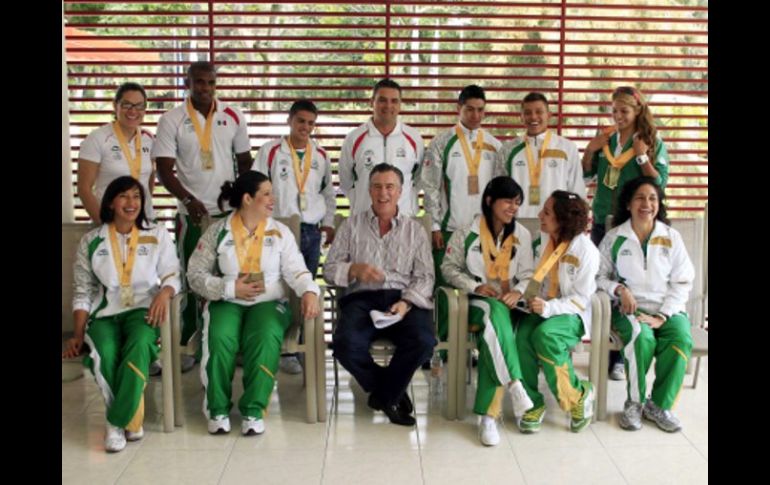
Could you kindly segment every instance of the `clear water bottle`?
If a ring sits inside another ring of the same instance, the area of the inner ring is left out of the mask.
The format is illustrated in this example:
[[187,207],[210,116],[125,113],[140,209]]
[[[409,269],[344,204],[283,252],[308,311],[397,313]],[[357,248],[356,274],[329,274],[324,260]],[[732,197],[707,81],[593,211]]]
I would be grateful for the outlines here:
[[442,382],[441,378],[442,373],[443,361],[440,354],[440,351],[436,350],[433,355],[430,362],[430,388],[432,401],[439,403],[442,393]]

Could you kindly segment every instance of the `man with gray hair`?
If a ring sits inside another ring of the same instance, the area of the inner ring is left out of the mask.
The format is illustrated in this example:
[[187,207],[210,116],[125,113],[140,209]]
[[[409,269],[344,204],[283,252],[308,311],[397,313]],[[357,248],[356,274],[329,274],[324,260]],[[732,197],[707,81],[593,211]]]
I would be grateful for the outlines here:
[[[367,210],[351,217],[341,225],[324,265],[324,278],[329,284],[345,288],[347,293],[339,301],[341,316],[333,336],[334,355],[369,394],[368,405],[386,414],[392,423],[408,426],[414,426],[413,406],[406,389],[416,369],[429,358],[437,342],[431,325],[432,293],[435,278],[429,239],[422,225],[398,210],[398,201],[402,191],[403,173],[394,166],[384,163],[374,166],[369,175],[369,193],[372,203]],[[388,366],[384,368],[375,363],[369,351],[371,342],[379,338],[388,338],[398,347]],[[376,327],[369,312],[373,311],[383,312],[397,322],[383,328]]]

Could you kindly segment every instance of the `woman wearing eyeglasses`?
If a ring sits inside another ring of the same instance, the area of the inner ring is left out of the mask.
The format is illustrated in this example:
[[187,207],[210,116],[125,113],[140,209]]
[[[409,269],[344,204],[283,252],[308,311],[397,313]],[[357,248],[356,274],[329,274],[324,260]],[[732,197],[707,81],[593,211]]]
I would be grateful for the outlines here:
[[111,181],[120,176],[129,175],[139,180],[146,194],[145,212],[149,220],[155,219],[151,197],[155,177],[154,162],[150,157],[154,137],[150,132],[141,129],[146,107],[146,94],[144,89],[139,83],[127,82],[118,87],[113,104],[115,111],[115,120],[91,132],[80,145],[78,165],[78,195],[90,217],[95,223],[100,224],[100,203],[106,188]]
[[588,177],[598,175],[597,189],[593,202],[594,221],[591,238],[597,246],[606,232],[605,221],[607,215],[614,213],[618,195],[627,182],[641,176],[652,177],[661,188],[665,188],[668,178],[668,155],[664,144],[657,134],[652,113],[638,88],[627,86],[616,88],[612,95],[612,107],[614,126],[600,128],[599,132],[587,145],[582,160],[584,176]]

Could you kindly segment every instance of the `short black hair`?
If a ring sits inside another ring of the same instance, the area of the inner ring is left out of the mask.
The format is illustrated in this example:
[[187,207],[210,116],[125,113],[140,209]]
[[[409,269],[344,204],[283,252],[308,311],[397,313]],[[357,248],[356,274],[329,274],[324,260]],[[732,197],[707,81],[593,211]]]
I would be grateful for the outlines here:
[[404,177],[402,171],[397,167],[393,165],[386,163],[381,163],[374,166],[369,175],[369,181],[371,182],[373,176],[377,173],[393,172],[397,174],[401,185],[403,188],[404,181]]
[[138,188],[141,199],[141,205],[139,213],[135,222],[136,227],[140,229],[146,229],[147,219],[145,210],[146,196],[144,189],[138,180],[130,176],[126,175],[115,178],[107,187],[104,193],[101,201],[99,217],[103,223],[109,223],[113,222],[115,215],[114,210],[111,206],[115,198],[120,194],[134,188]]
[[389,78],[384,78],[377,82],[374,86],[372,94],[373,99],[376,95],[377,91],[381,88],[392,88],[398,90],[400,97],[401,95],[401,89],[400,85],[396,82]]
[[147,97],[145,90],[141,84],[133,82],[125,82],[120,85],[116,91],[114,101],[116,104],[119,103],[123,96],[127,91],[137,91],[141,93],[146,103]]
[[542,101],[548,108],[548,101],[544,94],[537,92],[530,92],[523,98],[522,103],[522,107],[526,103],[538,101]]
[[458,100],[458,104],[463,105],[470,99],[480,99],[486,102],[485,92],[480,86],[473,84],[474,85],[469,85],[462,89],[459,95]]
[[188,79],[192,78],[194,72],[198,71],[209,72],[216,74],[216,68],[212,62],[206,61],[197,61],[189,64],[186,74]]
[[311,101],[307,99],[303,98],[296,101],[292,104],[289,110],[289,117],[294,116],[297,112],[302,111],[307,111],[312,113],[318,116],[318,110],[315,104]]

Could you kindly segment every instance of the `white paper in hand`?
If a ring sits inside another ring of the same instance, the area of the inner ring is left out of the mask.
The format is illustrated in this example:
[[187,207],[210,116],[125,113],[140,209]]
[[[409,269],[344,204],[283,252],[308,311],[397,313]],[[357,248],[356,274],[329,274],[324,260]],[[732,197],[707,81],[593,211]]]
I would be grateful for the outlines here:
[[370,315],[374,324],[377,329],[383,329],[388,327],[396,323],[402,319],[401,315],[397,313],[393,314],[388,313],[384,313],[376,310],[371,310]]

